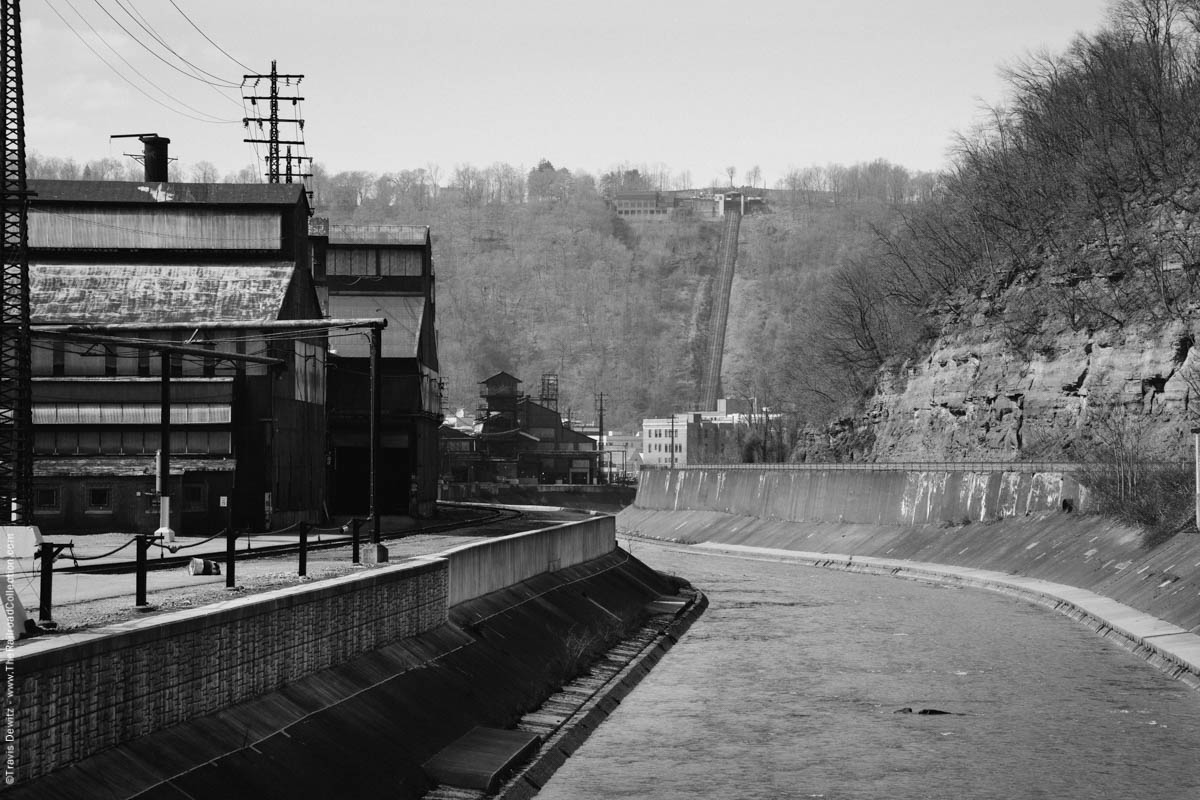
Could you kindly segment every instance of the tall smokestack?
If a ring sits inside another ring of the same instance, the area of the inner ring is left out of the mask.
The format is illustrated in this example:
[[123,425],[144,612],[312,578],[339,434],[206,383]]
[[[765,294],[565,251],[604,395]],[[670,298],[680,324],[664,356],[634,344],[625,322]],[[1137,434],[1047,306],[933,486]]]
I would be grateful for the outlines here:
[[144,164],[144,178],[146,182],[168,182],[168,146],[171,139],[153,134],[149,134],[138,137],[144,146],[143,156]]

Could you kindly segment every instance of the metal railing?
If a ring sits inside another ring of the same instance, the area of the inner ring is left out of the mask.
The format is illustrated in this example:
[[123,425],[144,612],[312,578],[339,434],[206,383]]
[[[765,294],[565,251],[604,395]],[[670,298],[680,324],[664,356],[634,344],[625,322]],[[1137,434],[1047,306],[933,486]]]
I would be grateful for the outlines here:
[[[669,465],[643,464],[641,470],[674,470],[799,471],[923,471],[1012,472],[1029,473],[1052,472],[1074,473],[1089,469],[1101,469],[1109,465],[1097,462],[1011,461],[893,461],[887,462],[773,463],[703,464],[689,465]],[[1163,467],[1192,467],[1192,461],[1156,461],[1144,462],[1140,465],[1148,468]]]
[[[1012,461],[893,461],[889,462],[770,463],[676,465],[674,469],[682,471],[690,470],[829,471],[939,471],[1008,472],[1078,472],[1088,465],[1070,462]],[[668,470],[673,468],[667,465],[643,465],[642,470]]]

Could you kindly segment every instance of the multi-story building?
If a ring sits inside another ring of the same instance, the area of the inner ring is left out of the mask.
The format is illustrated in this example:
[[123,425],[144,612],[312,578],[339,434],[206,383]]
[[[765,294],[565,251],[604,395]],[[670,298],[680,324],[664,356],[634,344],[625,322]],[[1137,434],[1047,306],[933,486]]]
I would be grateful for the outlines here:
[[480,394],[486,404],[480,416],[479,432],[474,436],[474,448],[468,448],[446,429],[445,453],[453,461],[447,470],[459,481],[493,481],[527,484],[594,484],[600,481],[599,453],[595,439],[566,425],[557,409],[531,399],[520,392],[520,380],[506,372],[500,372],[481,382]]
[[643,419],[641,462],[645,466],[664,467],[727,463],[739,460],[737,433],[738,425],[745,422],[747,405],[720,398],[716,411],[678,413],[666,418]]
[[[32,181],[29,221],[31,300],[35,337],[33,394],[35,431],[34,518],[46,530],[153,530],[158,527],[155,453],[166,446],[170,471],[164,493],[173,498],[170,523],[175,530],[214,533],[226,524],[255,529],[320,518],[325,498],[324,331],[280,329],[281,322],[318,320],[322,315],[311,280],[306,232],[308,210],[303,185],[172,184],[150,176],[143,182]],[[37,334],[48,326],[89,326],[94,334],[122,337],[122,343],[71,340]],[[163,367],[168,373],[170,441],[161,441]],[[224,360],[222,353],[269,357],[273,365]],[[180,348],[163,359],[162,348]],[[183,355],[185,349],[213,355]]]
[[614,199],[614,207],[617,214],[632,221],[649,221],[665,219],[670,216],[676,206],[674,194],[656,191],[619,192]]
[[[309,229],[313,250],[313,271],[318,293],[329,315],[336,318],[385,318],[380,357],[381,379],[381,448],[379,484],[388,488],[376,498],[381,512],[431,516],[437,498],[439,474],[438,430],[443,419],[435,326],[435,294],[430,229],[426,226],[363,226],[331,225],[324,219],[314,219]],[[331,460],[331,507],[335,512],[360,513],[367,509],[369,481],[370,338],[359,331],[331,338],[329,417]]]

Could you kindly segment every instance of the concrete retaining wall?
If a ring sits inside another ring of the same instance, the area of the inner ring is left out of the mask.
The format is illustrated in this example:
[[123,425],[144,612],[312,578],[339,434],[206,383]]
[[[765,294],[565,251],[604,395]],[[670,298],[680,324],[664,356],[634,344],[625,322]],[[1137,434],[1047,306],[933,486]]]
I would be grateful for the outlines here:
[[449,605],[454,605],[515,584],[541,573],[577,565],[606,554],[615,547],[615,524],[613,516],[598,516],[586,520],[479,542],[452,549],[438,555],[450,562]]
[[702,510],[793,521],[864,523],[878,525],[908,525],[942,522],[986,521],[1062,509],[1065,503],[1076,510],[1086,506],[1086,492],[1071,476],[1058,472],[885,469],[791,468],[748,469],[713,466],[673,469],[646,469],[641,473],[635,505],[646,509],[673,510]]
[[397,641],[425,633],[446,624],[449,609],[464,598],[477,597],[549,570],[581,563],[615,548],[614,518],[598,517],[580,522],[503,538],[352,575],[93,630],[25,641],[16,648],[11,666],[15,681],[16,779],[22,783],[117,744],[263,694]]

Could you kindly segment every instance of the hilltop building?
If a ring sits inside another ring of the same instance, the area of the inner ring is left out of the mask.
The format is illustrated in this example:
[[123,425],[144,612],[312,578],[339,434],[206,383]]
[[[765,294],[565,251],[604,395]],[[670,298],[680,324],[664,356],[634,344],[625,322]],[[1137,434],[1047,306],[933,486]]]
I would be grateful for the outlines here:
[[689,190],[669,191],[641,191],[619,192],[613,198],[613,209],[618,216],[631,222],[660,222],[669,220],[683,213],[702,220],[719,220],[723,218],[727,210],[743,214],[751,214],[766,210],[765,198],[759,194],[736,190],[720,192]]

